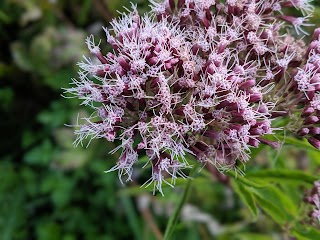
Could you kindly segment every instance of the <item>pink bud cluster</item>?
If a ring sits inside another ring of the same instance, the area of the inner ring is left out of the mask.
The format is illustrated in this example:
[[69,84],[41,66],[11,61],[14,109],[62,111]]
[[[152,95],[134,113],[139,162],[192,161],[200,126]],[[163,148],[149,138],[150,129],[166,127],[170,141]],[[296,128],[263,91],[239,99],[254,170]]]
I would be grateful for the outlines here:
[[300,128],[298,132],[299,135],[308,138],[309,143],[315,147],[315,148],[320,149],[320,29],[316,29],[313,35],[312,40],[308,48],[306,55],[306,59],[303,65],[299,66],[297,73],[293,77],[294,81],[294,85],[295,91],[299,90],[305,94],[304,102],[302,104],[304,107],[302,113],[301,112]]
[[[174,0],[166,0],[161,2],[151,1],[152,13],[140,17],[134,5],[132,11],[111,22],[111,29],[105,29],[108,42],[113,50],[104,55],[92,36],[87,38],[88,47],[95,59],[86,58],[80,64],[79,80],[73,79],[74,87],[66,90],[83,100],[83,104],[91,106],[95,112],[75,131],[78,136],[77,143],[86,138],[105,138],[109,141],[120,140],[120,144],[114,151],[121,149],[121,154],[117,163],[111,170],[118,170],[119,176],[126,175],[131,180],[133,166],[141,155],[147,155],[152,168],[152,176],[146,184],[151,184],[162,193],[161,188],[163,181],[172,187],[177,177],[185,177],[183,169],[190,167],[185,158],[185,154],[192,154],[201,163],[212,163],[220,170],[236,169],[238,165],[246,163],[250,157],[250,149],[258,147],[262,143],[278,148],[279,143],[267,140],[262,136],[274,133],[271,123],[276,117],[301,115],[293,131],[301,136],[307,135],[311,144],[319,149],[320,143],[318,128],[310,126],[319,123],[320,99],[319,62],[320,40],[317,30],[308,49],[301,40],[296,40],[291,34],[281,34],[292,29],[299,33],[305,33],[304,27],[313,10],[309,0],[179,0],[176,5]],[[301,12],[301,17],[285,16],[282,11],[287,8],[295,8]],[[173,177],[171,182],[166,181],[167,176]]]
[[320,182],[315,182],[314,185],[313,189],[308,193],[304,200],[313,206],[313,208],[309,215],[310,215],[311,219],[311,224],[316,225],[314,226],[319,226],[320,220]]

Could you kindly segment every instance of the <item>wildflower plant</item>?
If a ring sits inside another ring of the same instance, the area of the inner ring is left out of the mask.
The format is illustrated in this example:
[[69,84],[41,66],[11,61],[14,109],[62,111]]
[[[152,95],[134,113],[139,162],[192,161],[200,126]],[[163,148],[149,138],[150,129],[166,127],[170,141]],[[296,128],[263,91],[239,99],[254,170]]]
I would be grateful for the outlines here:
[[[95,112],[76,131],[77,137],[76,144],[87,138],[104,138],[109,141],[120,140],[121,144],[112,152],[122,149],[117,164],[109,171],[118,170],[120,179],[123,174],[131,181],[133,165],[138,161],[139,156],[146,154],[152,167],[152,176],[146,184],[153,183],[160,192],[163,181],[172,186],[178,176],[186,177],[181,170],[191,167],[185,157],[187,153],[192,155],[202,164],[211,163],[221,171],[236,169],[239,163],[244,164],[250,159],[250,150],[262,144],[279,147],[279,143],[262,138],[277,131],[271,124],[276,118],[287,116],[295,122],[288,127],[291,131],[307,138],[314,147],[320,148],[319,112],[320,108],[320,72],[320,29],[315,30],[309,47],[301,40],[301,34],[308,34],[304,29],[313,9],[309,0],[275,0],[271,1],[228,0],[224,2],[193,0],[179,0],[177,4],[172,0],[161,2],[151,1],[151,13],[141,16],[137,12],[136,6],[132,4],[132,10],[111,22],[111,28],[105,28],[107,42],[112,46],[112,52],[103,53],[92,35],[85,40],[94,58],[85,58],[80,64],[79,79],[73,79],[74,87],[65,90],[83,100],[82,104],[90,106]],[[288,8],[295,8],[301,12],[301,17],[287,16],[282,13]],[[167,175],[172,177],[171,184],[164,179]]]
[[[85,40],[94,59],[85,57],[83,62],[79,63],[79,79],[73,79],[74,87],[65,90],[75,95],[94,110],[90,118],[85,118],[86,122],[78,126],[76,145],[86,138],[104,138],[108,141],[120,140],[121,144],[111,152],[122,151],[117,164],[108,171],[118,170],[120,180],[123,174],[131,181],[133,167],[141,155],[147,155],[149,163],[152,167],[152,175],[145,185],[153,184],[162,193],[161,187],[163,182],[173,187],[176,177],[186,177],[182,170],[190,167],[185,154],[192,154],[200,164],[212,164],[220,171],[235,169],[249,161],[251,149],[266,144],[276,148],[280,146],[279,142],[267,140],[264,136],[274,133],[278,128],[272,127],[272,122],[279,117],[288,116],[293,122],[287,126],[292,132],[304,137],[316,148],[320,149],[320,130],[319,124],[320,98],[320,72],[320,29],[315,30],[309,47],[300,39],[307,33],[304,27],[309,26],[308,21],[314,9],[309,0],[274,0],[270,1],[230,0],[223,1],[209,0],[168,0],[160,2],[151,1],[151,12],[142,16],[138,14],[136,6],[132,4],[132,9],[111,22],[111,28],[104,28],[107,41],[113,49],[107,53],[102,53],[100,47],[101,41],[97,42],[92,35]],[[301,13],[301,17],[284,15],[284,10],[295,7]],[[172,182],[165,181],[165,176],[171,176]]]
[[[313,7],[310,0],[177,0],[168,0],[160,1],[150,0],[151,12],[140,16],[134,4],[104,29],[107,43],[113,49],[107,53],[100,50],[101,40],[97,42],[92,34],[85,40],[93,57],[86,57],[78,64],[80,68],[79,77],[72,82],[73,87],[65,90],[82,100],[82,105],[90,106],[94,111],[83,123],[77,125],[75,145],[79,145],[85,139],[103,138],[111,142],[116,141],[120,144],[110,153],[120,152],[119,158],[114,167],[107,171],[117,171],[121,182],[126,175],[126,181],[132,180],[133,168],[139,161],[139,157],[146,156],[148,160],[144,166],[152,166],[151,178],[145,182],[144,187],[153,184],[153,191],[158,190],[163,196],[162,185],[166,184],[173,187],[178,177],[188,178],[184,170],[191,167],[189,159],[191,155],[202,165],[212,165],[220,172],[234,170],[242,174],[242,170],[249,160],[252,150],[263,144],[278,149],[282,143],[274,134],[284,131],[306,139],[315,149],[320,149],[320,28],[316,29],[311,37],[311,42],[307,44],[302,39],[308,34],[306,27],[312,26],[308,21],[312,15]],[[287,14],[291,11],[299,12],[300,16]],[[284,120],[285,124],[279,125],[279,120]]]

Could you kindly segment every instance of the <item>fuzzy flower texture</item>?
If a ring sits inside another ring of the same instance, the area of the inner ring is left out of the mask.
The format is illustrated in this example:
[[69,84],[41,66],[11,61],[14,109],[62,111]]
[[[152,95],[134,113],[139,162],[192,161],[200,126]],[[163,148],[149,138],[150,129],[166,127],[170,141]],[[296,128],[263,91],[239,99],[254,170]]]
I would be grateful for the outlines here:
[[[276,130],[271,124],[274,119],[288,117],[292,122],[286,127],[294,134],[307,138],[310,144],[319,149],[320,145],[320,29],[315,30],[310,44],[306,45],[301,39],[307,34],[305,27],[310,26],[308,19],[312,16],[313,7],[309,0],[167,0],[160,2],[150,0],[151,12],[143,16],[139,15],[134,4],[131,10],[112,21],[110,28],[104,28],[110,51],[104,54],[92,35],[85,40],[93,58],[85,58],[79,65],[80,69],[78,79],[73,79],[74,87],[65,90],[83,100],[82,104],[90,106],[95,112],[82,124],[78,124],[76,145],[84,139],[104,138],[108,141],[117,141],[120,145],[111,152],[121,151],[118,161],[110,171],[118,170],[120,180],[123,175],[127,175],[127,180],[131,180],[134,165],[138,162],[139,156],[148,156],[148,164],[152,166],[152,176],[144,185],[154,184],[154,190],[159,190],[162,194],[162,183],[173,186],[177,177],[186,177],[183,170],[190,167],[185,154],[193,155],[200,164],[211,163],[220,171],[236,169],[250,159],[250,150],[264,144],[279,148],[280,143],[268,140],[263,136],[273,134]],[[285,15],[291,8],[300,12],[300,17]],[[166,181],[167,177],[171,177],[172,181]]]
[[318,181],[316,182],[314,182],[314,186],[312,190],[307,193],[304,200],[307,204],[308,202],[310,206],[313,206],[311,211],[309,213],[309,218],[310,216],[309,222],[310,220],[311,225],[315,226],[319,226],[320,220],[320,182]]

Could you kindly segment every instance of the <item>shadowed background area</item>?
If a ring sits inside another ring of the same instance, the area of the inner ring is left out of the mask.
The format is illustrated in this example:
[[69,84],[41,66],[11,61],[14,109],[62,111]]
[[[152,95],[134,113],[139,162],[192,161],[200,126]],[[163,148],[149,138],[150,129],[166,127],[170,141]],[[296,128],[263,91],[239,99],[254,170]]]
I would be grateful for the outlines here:
[[[155,195],[138,187],[148,179],[150,168],[134,172],[135,181],[127,184],[125,189],[120,183],[116,172],[106,174],[102,171],[110,169],[116,163],[117,155],[109,155],[108,152],[115,147],[115,143],[94,140],[88,147],[74,147],[72,143],[75,139],[72,127],[64,126],[76,124],[78,113],[82,115],[91,114],[85,107],[80,107],[78,99],[66,99],[61,96],[64,88],[69,87],[72,78],[77,76],[78,67],[76,63],[82,60],[83,55],[89,55],[85,41],[86,36],[93,34],[105,41],[102,26],[108,26],[108,22],[124,10],[122,6],[131,6],[127,0],[72,0],[68,1],[50,0],[1,0],[0,5],[0,124],[1,128],[0,161],[0,240],[18,239],[65,240],[88,239],[161,239],[169,216],[181,193],[184,182],[178,182],[176,189],[164,188],[165,196]],[[191,197],[182,212],[182,222],[177,226],[175,234],[176,239],[262,239],[273,239],[270,234],[282,238],[280,228],[266,217],[260,217],[254,224],[248,209],[244,208],[239,199],[223,181],[219,181],[203,170],[193,185]],[[320,155],[314,152],[310,154],[291,148],[283,150],[280,154],[267,147],[262,155],[255,159],[261,166],[278,164],[279,166],[296,165],[300,168],[306,168],[304,158],[313,158],[318,165]],[[147,0],[132,0],[138,7],[140,14],[149,10]],[[316,10],[313,19],[314,23],[320,24],[320,3],[316,2],[319,6]],[[277,162],[267,161],[277,156]],[[299,193],[287,190],[292,196]]]

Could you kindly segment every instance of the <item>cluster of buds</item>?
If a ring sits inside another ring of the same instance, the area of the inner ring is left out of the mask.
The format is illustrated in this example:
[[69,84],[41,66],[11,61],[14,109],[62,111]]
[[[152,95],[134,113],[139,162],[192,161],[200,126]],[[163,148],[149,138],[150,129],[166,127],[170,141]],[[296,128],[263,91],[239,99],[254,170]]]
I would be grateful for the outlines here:
[[315,226],[319,226],[320,218],[320,182],[315,182],[314,185],[313,189],[308,193],[307,194],[304,200],[305,200],[305,202],[312,205],[313,207],[312,211],[309,214],[309,215],[311,219],[311,224]]
[[299,67],[297,73],[293,77],[294,81],[294,85],[295,91],[299,91],[305,94],[303,105],[303,110],[301,113],[299,126],[300,128],[298,132],[299,135],[308,138],[309,143],[315,147],[315,148],[320,149],[320,29],[316,29],[313,35],[312,40],[308,48],[306,55],[306,59],[305,63]]
[[[319,127],[310,127],[319,122],[320,100],[319,84],[320,62],[318,55],[320,51],[319,30],[315,31],[312,44],[307,48],[302,40],[296,40],[291,34],[281,34],[286,31],[295,30],[297,34],[302,34],[313,9],[309,0],[228,0],[224,1],[212,0],[179,0],[176,5],[175,0],[167,0],[160,2],[151,1],[151,13],[143,16],[139,15],[134,4],[131,11],[112,21],[110,29],[104,29],[112,51],[104,55],[92,36],[87,38],[88,47],[95,59],[86,58],[80,64],[79,79],[72,80],[75,87],[65,90],[83,100],[83,104],[93,108],[94,112],[76,131],[78,143],[87,138],[104,138],[110,141],[120,141],[119,145],[114,151],[122,150],[117,164],[110,170],[118,170],[120,179],[123,174],[131,180],[133,166],[141,155],[147,155],[152,169],[152,176],[145,184],[152,185],[162,193],[162,182],[172,186],[178,176],[185,177],[183,169],[190,167],[185,158],[186,154],[193,155],[201,164],[212,163],[221,171],[234,169],[250,160],[250,148],[256,148],[262,143],[278,148],[279,143],[264,139],[264,135],[273,134],[275,130],[271,125],[272,121],[278,117],[289,116],[296,126],[290,128],[301,136],[307,136],[313,146],[320,148]],[[282,11],[287,8],[295,8],[301,12],[301,17],[285,16]],[[172,178],[171,183],[165,180],[168,175]]]

